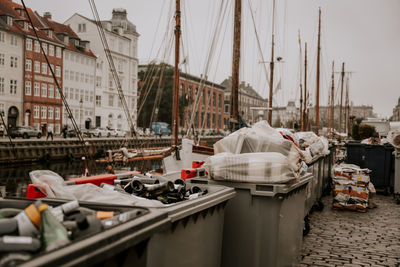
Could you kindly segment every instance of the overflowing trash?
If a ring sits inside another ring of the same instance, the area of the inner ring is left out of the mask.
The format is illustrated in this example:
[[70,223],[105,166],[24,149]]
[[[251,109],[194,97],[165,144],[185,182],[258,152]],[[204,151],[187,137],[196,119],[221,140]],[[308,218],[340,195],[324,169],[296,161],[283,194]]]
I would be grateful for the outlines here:
[[346,164],[342,163],[342,164],[334,166],[332,170],[333,194],[334,198],[333,201],[333,208],[338,209],[354,210],[355,211],[366,212],[367,208],[372,208],[374,205],[371,200],[372,194],[376,193],[375,189],[372,183],[370,182],[369,169],[362,169],[358,166],[353,164]]
[[312,157],[320,155],[326,155],[330,153],[329,150],[329,146],[328,141],[325,137],[321,137],[317,136],[314,132],[297,132],[295,135],[299,142],[300,147],[304,149],[309,149],[310,152]]
[[153,174],[142,175],[135,172],[128,172],[128,175],[101,175],[90,177],[74,178],[66,181],[56,173],[48,170],[38,170],[30,172],[30,176],[33,183],[41,192],[40,197],[68,199],[74,199],[82,201],[86,201],[124,205],[136,205],[148,207],[159,207],[181,201],[196,198],[207,193],[207,189],[203,189],[198,186],[189,186],[183,179],[176,179],[172,181],[162,176]]
[[135,209],[128,211],[123,211],[116,208],[113,210],[99,210],[81,206],[79,202],[75,200],[56,206],[50,206],[39,199],[23,209],[11,208],[0,208],[0,266],[15,266],[29,260],[33,257],[44,252],[54,251],[71,243],[99,233],[105,230],[141,216],[145,212]]

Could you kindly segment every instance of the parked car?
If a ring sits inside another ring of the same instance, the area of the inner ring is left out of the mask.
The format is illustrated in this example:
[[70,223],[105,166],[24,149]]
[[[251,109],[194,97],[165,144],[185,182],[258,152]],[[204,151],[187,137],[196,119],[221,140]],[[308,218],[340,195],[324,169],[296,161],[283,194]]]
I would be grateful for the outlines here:
[[107,129],[110,131],[111,135],[111,136],[120,137],[124,137],[126,136],[126,132],[119,129]]
[[169,128],[169,124],[165,122],[152,122],[151,128],[155,135],[163,136],[164,135],[171,135],[171,130]]
[[11,138],[20,137],[25,138],[23,139],[28,139],[31,137],[37,137],[39,140],[42,136],[42,132],[38,130],[31,126],[17,126],[15,127],[9,128],[9,134]]
[[98,127],[96,128],[91,129],[87,132],[89,133],[91,137],[110,137],[111,135],[111,131],[107,130],[106,128]]
[[[76,133],[75,129],[71,129],[67,131],[67,137],[77,137],[77,133]],[[91,134],[90,134],[88,129],[81,129],[82,134],[87,137],[91,137]]]

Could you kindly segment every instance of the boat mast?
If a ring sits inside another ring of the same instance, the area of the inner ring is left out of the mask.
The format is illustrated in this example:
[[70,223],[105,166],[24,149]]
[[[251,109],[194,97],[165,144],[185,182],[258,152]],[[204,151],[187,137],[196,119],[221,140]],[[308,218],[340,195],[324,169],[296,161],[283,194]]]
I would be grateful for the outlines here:
[[346,132],[348,134],[350,133],[349,116],[349,84],[349,78],[347,75],[346,80],[346,98],[345,102],[346,108],[345,116]]
[[303,118],[303,127],[302,131],[306,131],[307,129],[308,120],[307,119],[307,104],[308,100],[307,93],[307,42],[305,42],[305,59],[304,79],[304,99]]
[[241,22],[241,0],[235,0],[234,23],[233,51],[232,74],[231,102],[231,116],[230,120],[232,132],[235,130],[236,126],[239,122],[238,100],[239,80],[239,70],[240,56]]
[[315,126],[316,126],[316,133],[318,136],[319,128],[319,100],[320,80],[320,52],[321,48],[320,45],[321,25],[321,10],[319,7],[319,16],[318,33],[318,37],[317,64],[316,83],[316,122]]
[[179,63],[180,49],[179,45],[180,43],[181,27],[181,23],[180,0],[176,0],[176,5],[175,24],[176,22],[175,29],[175,60],[174,79],[174,83],[173,106],[174,110],[173,115],[173,129],[174,145],[178,147],[178,137],[179,121],[178,123],[179,117],[179,75]]
[[269,92],[269,101],[268,118],[268,122],[271,126],[272,124],[272,111],[273,95],[273,91],[274,71],[274,41],[275,21],[275,0],[273,0],[272,27],[272,39],[271,54],[270,69],[270,73]]
[[331,126],[329,126],[331,133],[334,127],[334,60],[332,63],[332,70],[331,85],[331,89],[330,106],[330,125]]
[[303,128],[303,100],[302,83],[302,53],[301,44],[300,29],[298,32],[298,37],[300,53],[299,56],[300,57],[299,64],[299,73],[300,77],[299,81],[300,99],[300,126],[302,130]]
[[342,131],[342,113],[343,99],[343,95],[344,79],[345,72],[344,69],[345,64],[343,61],[342,65],[341,80],[341,88],[340,101],[340,105],[339,122],[339,133],[343,132]]

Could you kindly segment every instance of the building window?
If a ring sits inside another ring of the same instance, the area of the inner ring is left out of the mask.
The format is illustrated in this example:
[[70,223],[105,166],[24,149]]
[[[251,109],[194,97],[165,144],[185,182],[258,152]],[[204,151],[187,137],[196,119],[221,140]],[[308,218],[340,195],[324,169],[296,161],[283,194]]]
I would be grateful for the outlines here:
[[3,94],[4,94],[5,82],[5,81],[4,77],[0,77],[0,93]]
[[88,102],[89,100],[89,94],[87,90],[85,90],[85,101]]
[[93,103],[94,97],[94,93],[92,92],[90,92],[90,100],[88,100],[92,103]]
[[78,24],[78,32],[86,32],[86,24],[84,23],[80,24]]
[[49,56],[54,56],[54,46],[53,45],[49,45]]
[[79,89],[75,89],[75,100],[79,100]]
[[55,108],[55,119],[58,120],[60,119],[60,108],[56,107],[58,108]]
[[60,99],[61,98],[59,90],[57,90],[59,89],[55,90],[55,97],[56,99]]
[[53,107],[49,107],[48,110],[48,119],[53,119],[54,112],[54,108]]
[[5,62],[5,55],[1,53],[0,54],[0,65],[4,66]]
[[31,51],[32,51],[32,39],[27,38],[26,41],[26,50]]
[[40,73],[40,62],[36,61],[34,61],[34,72],[36,73]]
[[40,110],[39,112],[39,106],[34,106],[34,110],[33,117],[35,118],[39,118],[39,114]]
[[42,106],[41,109],[41,117],[42,119],[46,119],[47,117],[47,108],[44,106]]
[[70,80],[73,81],[74,79],[74,71],[70,71]]
[[79,81],[79,72],[75,72],[75,81]]
[[35,82],[34,85],[34,96],[40,96],[40,84],[37,82]]
[[50,98],[54,98],[54,86],[53,84],[49,84],[48,89],[48,97]]
[[70,88],[69,97],[69,99],[73,100],[74,96],[74,89],[72,88]]
[[42,47],[44,51],[44,52],[47,56],[47,44],[46,43],[42,43]]
[[56,77],[61,77],[61,70],[60,66],[56,66],[56,74],[55,72]]
[[25,70],[28,71],[32,71],[32,61],[30,59],[26,59],[25,66]]
[[213,92],[213,106],[216,107],[216,94],[217,93]]
[[60,47],[56,47],[56,56],[57,58],[61,58],[61,48]]
[[0,42],[5,42],[5,33],[4,32],[0,32]]
[[222,96],[220,93],[218,96],[218,102],[220,109],[222,106]]
[[101,87],[101,76],[96,76],[96,87]]
[[[55,71],[54,66],[53,64],[52,64],[50,64],[50,67],[54,74],[54,69]],[[50,70],[49,72],[51,73]]]
[[96,95],[96,106],[99,107],[101,106],[101,95]]
[[1,103],[0,104],[0,112],[3,112],[4,113],[5,108],[5,104]]
[[10,67],[15,68],[17,68],[17,57],[11,56],[10,59]]
[[47,63],[43,62],[42,63],[42,74],[47,74]]
[[84,82],[84,73],[80,73],[80,82]]
[[69,80],[69,70],[65,70],[64,73],[64,80]]
[[114,95],[109,95],[108,102],[108,106],[112,107],[114,103]]
[[42,97],[47,97],[47,84],[43,83],[42,82],[42,86],[40,87],[42,87],[41,94]]
[[89,75],[87,74],[85,74],[85,83],[89,83]]
[[9,16],[7,16],[7,25],[12,26],[13,26],[13,18]]
[[15,80],[11,79],[10,82],[10,94],[14,94],[15,95],[17,91],[17,80]]
[[34,42],[34,52],[39,53],[40,53],[40,46],[38,41],[36,39]]
[[16,36],[12,35],[11,36],[10,41],[11,39],[11,45],[17,46],[18,44],[18,40]]
[[26,81],[25,84],[25,95],[31,95],[31,83],[30,81]]

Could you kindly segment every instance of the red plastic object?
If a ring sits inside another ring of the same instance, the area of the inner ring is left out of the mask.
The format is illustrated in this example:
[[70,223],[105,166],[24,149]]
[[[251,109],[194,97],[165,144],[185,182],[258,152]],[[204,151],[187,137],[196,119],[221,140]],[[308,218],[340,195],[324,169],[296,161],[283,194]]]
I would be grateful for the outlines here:
[[192,164],[192,168],[200,168],[204,163],[204,161],[193,161]]
[[197,173],[197,169],[182,169],[181,172],[181,179],[184,180],[188,179],[193,178],[195,177]]
[[103,183],[113,185],[114,181],[117,177],[117,175],[113,174],[99,174],[101,175],[96,175],[87,177],[71,178],[66,179],[69,181],[74,181],[76,185],[77,184],[80,184],[91,183],[95,185],[100,186],[102,182]]
[[43,186],[35,184],[28,184],[28,185],[26,193],[26,198],[31,199],[45,198],[47,195],[44,193],[45,189]]

